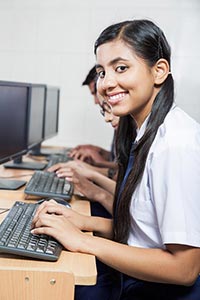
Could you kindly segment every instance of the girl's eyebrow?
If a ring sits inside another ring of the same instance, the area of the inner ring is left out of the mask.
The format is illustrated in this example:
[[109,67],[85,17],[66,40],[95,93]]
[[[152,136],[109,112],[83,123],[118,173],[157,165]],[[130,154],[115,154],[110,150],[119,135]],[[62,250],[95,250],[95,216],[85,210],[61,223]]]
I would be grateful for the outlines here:
[[96,64],[95,67],[96,69],[101,68],[103,67],[99,64]]
[[[116,58],[112,60],[107,64],[110,66],[111,66],[119,62],[120,61],[128,61],[128,60],[122,57],[116,57]],[[103,68],[100,64],[96,64],[96,69],[101,68]]]

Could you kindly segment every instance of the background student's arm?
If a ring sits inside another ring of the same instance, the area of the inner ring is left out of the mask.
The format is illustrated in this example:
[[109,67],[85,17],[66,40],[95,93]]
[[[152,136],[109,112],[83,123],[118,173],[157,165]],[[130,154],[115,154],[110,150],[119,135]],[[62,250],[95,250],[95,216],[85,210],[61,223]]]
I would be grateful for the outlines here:
[[115,193],[116,183],[115,181],[105,176],[98,172],[91,172],[90,179],[91,180],[112,194],[114,194]]
[[74,194],[81,195],[85,197],[91,201],[92,202],[96,202],[100,203],[112,216],[113,210],[113,202],[114,198],[113,194],[102,188],[98,186],[94,183],[83,176],[75,173],[74,172],[72,180],[74,184]]

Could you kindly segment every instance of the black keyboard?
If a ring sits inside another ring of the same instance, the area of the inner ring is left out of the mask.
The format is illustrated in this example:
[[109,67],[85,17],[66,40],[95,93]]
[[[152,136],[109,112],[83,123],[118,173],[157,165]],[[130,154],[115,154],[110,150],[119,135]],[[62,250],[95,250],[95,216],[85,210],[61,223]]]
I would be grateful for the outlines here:
[[45,235],[32,235],[30,231],[32,219],[34,215],[36,209],[39,204],[27,203],[16,201],[3,221],[0,226],[0,252],[5,253],[20,255],[43,260],[54,261],[58,260],[59,257],[62,250],[61,244],[53,238],[49,236]]
[[73,183],[67,181],[66,179],[62,178],[58,178],[55,173],[51,172],[39,171],[35,171],[26,186],[24,192],[29,195],[37,196],[41,196],[43,198],[47,198],[45,197],[52,198],[62,198],[66,200],[70,200],[72,196],[73,192]]
[[50,155],[48,158],[48,163],[46,167],[46,169],[50,168],[51,166],[56,164],[59,163],[67,162],[71,160],[72,160],[74,159],[70,157],[65,154],[52,154],[54,155]]

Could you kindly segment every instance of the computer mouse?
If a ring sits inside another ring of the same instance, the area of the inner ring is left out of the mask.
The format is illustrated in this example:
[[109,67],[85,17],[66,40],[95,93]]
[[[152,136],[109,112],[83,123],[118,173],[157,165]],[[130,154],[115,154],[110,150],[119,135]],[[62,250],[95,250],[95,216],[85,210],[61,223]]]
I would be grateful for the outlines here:
[[63,205],[67,207],[67,208],[71,208],[71,206],[66,200],[59,198],[53,198],[53,200],[54,200],[58,203]]
[[[71,208],[71,205],[65,200],[61,198],[50,198],[55,201],[59,204],[61,204],[68,208]],[[45,201],[49,201],[51,199],[41,199],[43,200],[39,200],[38,203],[40,204]]]

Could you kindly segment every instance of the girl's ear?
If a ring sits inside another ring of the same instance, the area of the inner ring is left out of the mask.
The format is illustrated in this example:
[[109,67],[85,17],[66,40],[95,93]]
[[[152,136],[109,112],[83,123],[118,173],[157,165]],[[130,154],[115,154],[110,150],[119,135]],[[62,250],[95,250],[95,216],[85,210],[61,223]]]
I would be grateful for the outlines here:
[[154,68],[155,84],[158,85],[162,84],[165,80],[167,77],[169,73],[169,65],[167,61],[168,60],[166,60],[162,58],[158,60],[155,65]]

